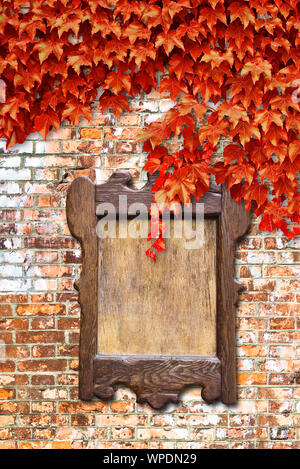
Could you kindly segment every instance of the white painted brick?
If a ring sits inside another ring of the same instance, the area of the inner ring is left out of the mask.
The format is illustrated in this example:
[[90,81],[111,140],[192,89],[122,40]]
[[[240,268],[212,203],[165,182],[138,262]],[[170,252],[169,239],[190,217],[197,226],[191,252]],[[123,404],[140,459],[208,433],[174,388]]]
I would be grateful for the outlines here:
[[21,144],[17,144],[7,150],[6,151],[5,144],[3,149],[5,153],[11,153],[13,154],[18,153],[22,154],[27,153],[31,154],[33,151],[33,142],[31,141],[27,141],[27,140]]
[[45,141],[39,141],[41,142],[36,142],[36,153],[42,154],[45,153],[45,148],[46,146]]
[[21,163],[21,158],[18,156],[10,156],[6,155],[8,156],[2,157],[0,159],[0,167],[4,167],[13,168],[19,167]]
[[36,157],[27,157],[25,160],[25,167],[44,167],[45,163],[45,159],[44,158]]
[[8,183],[4,183],[0,184],[0,193],[5,194],[20,194],[21,192],[21,190],[20,185],[14,182],[6,182]]
[[175,106],[176,103],[174,101],[170,100],[161,100],[159,103],[159,108],[161,112],[166,112]]
[[1,265],[0,268],[0,277],[22,277],[22,267],[5,264],[7,265]]
[[32,288],[35,291],[55,291],[57,288],[57,283],[56,279],[39,279],[33,281]]
[[146,111],[156,113],[158,112],[158,102],[156,101],[132,101],[130,107],[132,110],[141,112]]
[[36,132],[29,134],[26,140],[28,141],[35,140],[33,141],[39,140],[43,140],[43,139],[39,132]]
[[28,169],[21,169],[17,170],[13,169],[7,169],[1,168],[0,171],[0,180],[5,180],[3,181],[11,180],[15,181],[16,180],[30,180],[31,178],[31,171]]
[[0,142],[0,152],[1,150],[4,154],[5,153],[6,147],[6,141],[5,139],[1,139]]
[[30,266],[26,271],[26,276],[29,277],[41,277],[44,275],[41,272],[41,271],[39,266]]
[[1,251],[0,254],[0,262],[2,263],[15,264],[20,263],[24,263],[26,259],[31,260],[31,254],[25,252],[19,251],[13,251],[9,252]]
[[7,249],[16,249],[21,247],[22,245],[22,240],[19,238],[7,238],[4,243],[4,247]]
[[161,113],[156,113],[152,114],[146,115],[144,119],[145,125],[149,125],[150,123],[155,122],[163,117],[163,114]]
[[31,282],[30,280],[18,279],[0,279],[0,291],[3,292],[24,292],[30,290],[31,286]]
[[266,372],[267,371],[271,371],[279,373],[283,372],[287,372],[289,367],[288,362],[284,360],[266,360],[265,365]]
[[299,236],[297,237],[292,240],[291,240],[287,243],[287,247],[290,248],[300,249],[300,238]]
[[20,196],[16,197],[10,196],[6,196],[2,195],[4,196],[0,196],[0,207],[13,208],[24,207],[28,198],[27,196]]

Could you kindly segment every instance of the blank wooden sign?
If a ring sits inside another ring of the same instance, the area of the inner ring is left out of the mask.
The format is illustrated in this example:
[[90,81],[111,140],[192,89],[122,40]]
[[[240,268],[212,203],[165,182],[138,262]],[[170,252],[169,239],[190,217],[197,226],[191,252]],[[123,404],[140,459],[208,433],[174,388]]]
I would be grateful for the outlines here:
[[[142,202],[148,207],[152,204],[151,181],[139,192],[127,187],[131,176],[126,172],[115,172],[106,184],[96,186],[87,178],[77,178],[69,188],[67,200],[67,216],[71,232],[81,243],[83,251],[83,265],[82,276],[77,284],[80,294],[81,316],[80,365],[80,397],[86,401],[97,395],[102,399],[112,398],[116,387],[120,385],[128,386],[135,391],[139,402],[146,402],[158,409],[169,401],[178,402],[179,394],[189,385],[203,386],[202,395],[208,402],[221,398],[224,403],[232,403],[236,401],[235,360],[235,306],[239,286],[234,280],[233,254],[236,240],[246,232],[249,224],[249,216],[242,206],[232,201],[228,192],[219,187],[212,187],[201,201],[204,205],[203,245],[198,249],[185,249],[185,239],[174,237],[174,225],[182,222],[172,219],[170,229],[171,237],[166,240],[167,251],[159,255],[156,264],[144,255],[150,244],[143,238],[97,236],[97,224],[103,213],[100,205],[109,202],[115,206],[117,217],[120,209],[119,196],[126,196],[125,212],[132,203]],[[117,235],[120,228],[123,232],[129,222],[121,219],[117,223]]]
[[[159,255],[156,264],[144,255],[149,245],[146,239],[118,238],[114,239],[108,238],[99,241],[99,264],[98,353],[117,355],[187,355],[214,356],[216,352],[216,221],[210,219],[205,222],[205,244],[198,250],[185,250],[185,239],[166,239],[167,251]],[[171,233],[173,233],[173,223],[171,223]]]

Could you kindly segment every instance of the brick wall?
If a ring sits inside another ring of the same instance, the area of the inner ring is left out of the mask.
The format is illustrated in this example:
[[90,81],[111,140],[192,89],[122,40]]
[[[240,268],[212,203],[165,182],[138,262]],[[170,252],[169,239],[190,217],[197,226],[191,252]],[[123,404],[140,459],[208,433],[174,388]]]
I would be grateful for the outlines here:
[[[76,129],[66,125],[43,142],[37,134],[31,135],[25,143],[5,153],[3,141],[0,159],[1,210],[0,295],[1,313],[0,326],[1,352],[5,351],[5,357],[0,358],[0,448],[283,448],[299,448],[300,373],[299,318],[300,283],[299,278],[299,238],[290,242],[280,235],[259,233],[257,224],[254,219],[250,234],[237,246],[236,257],[237,276],[247,287],[242,295],[237,317],[238,389],[238,405],[227,407],[221,404],[207,405],[201,400],[200,389],[192,389],[183,394],[181,405],[169,407],[165,412],[154,412],[148,406],[136,405],[134,394],[121,387],[116,394],[116,400],[109,403],[97,401],[85,403],[78,400],[78,348],[80,311],[73,283],[80,271],[80,249],[70,234],[66,225],[65,202],[66,190],[72,179],[84,174],[99,182],[106,180],[114,168],[129,168],[138,182],[143,160],[140,144],[135,142],[139,129],[155,119],[171,105],[166,95],[160,102],[154,92],[147,100],[137,99],[131,102],[133,113],[116,118],[109,114],[102,115],[95,104],[92,122],[82,121]],[[176,150],[179,142],[169,142],[170,151]]]

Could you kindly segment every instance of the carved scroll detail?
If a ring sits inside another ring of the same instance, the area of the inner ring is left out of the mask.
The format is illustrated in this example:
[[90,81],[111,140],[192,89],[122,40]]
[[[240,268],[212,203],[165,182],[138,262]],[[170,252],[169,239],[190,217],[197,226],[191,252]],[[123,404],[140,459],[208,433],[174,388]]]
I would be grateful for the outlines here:
[[187,357],[133,356],[118,356],[96,355],[94,362],[94,394],[103,399],[108,399],[113,398],[114,392],[114,388],[118,385],[123,385],[128,386],[136,393],[138,402],[146,402],[156,409],[161,408],[169,402],[178,402],[180,393],[188,386],[202,386],[202,396],[206,401],[211,402],[219,398],[220,394],[221,379],[220,362],[217,357],[199,357],[195,356]]

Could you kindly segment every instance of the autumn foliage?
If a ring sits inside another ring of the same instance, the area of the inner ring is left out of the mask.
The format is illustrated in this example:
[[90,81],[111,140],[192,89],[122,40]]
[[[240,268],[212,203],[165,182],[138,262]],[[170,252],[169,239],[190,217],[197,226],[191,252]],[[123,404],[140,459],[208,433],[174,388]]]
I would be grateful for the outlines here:
[[[184,0],[115,0],[59,0],[40,1],[2,0],[0,19],[0,34],[1,46],[0,77],[6,84],[6,102],[0,105],[0,136],[7,138],[8,146],[23,142],[29,133],[39,131],[44,138],[51,127],[57,129],[63,120],[68,119],[76,125],[81,117],[91,118],[91,103],[97,98],[97,89],[103,87],[99,102],[102,111],[110,109],[118,116],[124,111],[129,111],[128,97],[155,89],[169,92],[174,104],[161,121],[150,124],[143,133],[144,151],[149,153],[145,169],[151,173],[160,171],[154,189],[156,202],[189,201],[191,194],[198,200],[209,189],[209,174],[215,175],[217,183],[225,183],[236,201],[244,199],[247,209],[253,208],[257,215],[263,214],[260,229],[265,230],[281,229],[290,239],[299,232],[300,206],[297,178],[300,168],[299,136],[300,68],[300,1],[262,0],[212,1]],[[173,136],[182,138],[182,150],[170,156],[163,142]],[[231,142],[225,147],[223,160],[216,160],[212,154],[222,139]],[[157,252],[165,248],[161,235],[153,244]],[[155,259],[155,252],[151,247],[147,255]]]

